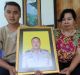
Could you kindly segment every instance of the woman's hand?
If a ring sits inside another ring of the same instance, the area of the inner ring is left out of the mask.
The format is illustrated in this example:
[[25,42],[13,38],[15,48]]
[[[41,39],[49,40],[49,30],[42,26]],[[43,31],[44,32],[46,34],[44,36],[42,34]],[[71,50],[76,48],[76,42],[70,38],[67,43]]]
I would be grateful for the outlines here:
[[61,70],[60,74],[63,74],[70,75],[71,72],[70,72],[69,68],[64,68],[66,69]]

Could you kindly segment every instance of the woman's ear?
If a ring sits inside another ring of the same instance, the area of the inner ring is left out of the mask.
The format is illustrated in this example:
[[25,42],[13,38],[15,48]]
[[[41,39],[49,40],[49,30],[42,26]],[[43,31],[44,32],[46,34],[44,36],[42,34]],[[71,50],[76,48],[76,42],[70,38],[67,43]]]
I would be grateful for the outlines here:
[[62,27],[61,23],[62,24],[61,22],[57,22],[57,29],[61,29]]
[[74,26],[77,30],[78,26],[78,23],[77,18],[74,22]]

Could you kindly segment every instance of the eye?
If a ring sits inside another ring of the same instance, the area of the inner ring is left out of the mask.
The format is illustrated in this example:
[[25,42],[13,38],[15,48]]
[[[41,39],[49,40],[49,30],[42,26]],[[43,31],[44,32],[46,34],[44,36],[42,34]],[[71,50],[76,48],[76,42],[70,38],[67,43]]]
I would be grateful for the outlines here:
[[72,20],[72,18],[68,18],[68,20]]
[[14,11],[14,14],[17,14],[17,11]]
[[11,13],[12,12],[8,10],[7,13]]
[[14,14],[18,14],[18,11],[14,11]]
[[63,21],[65,21],[64,17],[62,20]]

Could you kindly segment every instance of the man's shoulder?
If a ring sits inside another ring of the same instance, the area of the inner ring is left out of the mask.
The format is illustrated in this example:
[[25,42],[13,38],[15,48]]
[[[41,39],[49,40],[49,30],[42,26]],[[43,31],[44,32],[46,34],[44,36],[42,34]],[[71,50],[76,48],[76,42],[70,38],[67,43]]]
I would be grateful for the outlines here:
[[19,28],[27,28],[28,26],[21,24],[20,24]]
[[2,26],[4,27],[0,27],[0,34],[4,34],[7,30],[7,26]]
[[45,54],[48,54],[49,53],[48,50],[42,49],[41,48],[41,52]]
[[7,25],[5,26],[0,27],[0,30],[5,30],[7,27]]
[[27,54],[33,53],[32,52],[32,50],[28,50],[24,53]]

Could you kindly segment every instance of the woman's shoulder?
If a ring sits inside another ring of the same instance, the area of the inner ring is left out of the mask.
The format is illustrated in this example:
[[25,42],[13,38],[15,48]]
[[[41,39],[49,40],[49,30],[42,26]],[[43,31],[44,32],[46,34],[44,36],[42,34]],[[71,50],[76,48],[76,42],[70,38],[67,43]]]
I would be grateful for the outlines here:
[[55,37],[59,37],[61,34],[61,30],[59,29],[54,29],[53,32]]
[[80,29],[76,29],[76,36],[80,38]]
[[73,34],[73,41],[76,46],[78,45],[78,41],[80,38],[80,30],[78,29],[76,29],[76,32],[74,36]]
[[53,31],[54,31],[58,32],[62,30],[58,29],[53,29]]
[[76,33],[80,34],[80,29],[76,29]]

